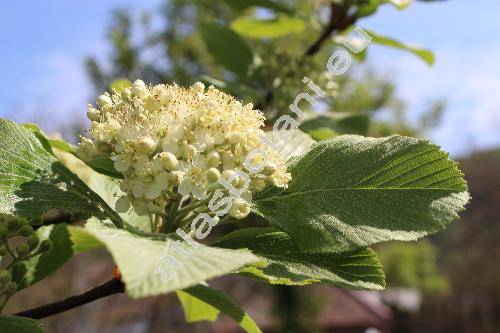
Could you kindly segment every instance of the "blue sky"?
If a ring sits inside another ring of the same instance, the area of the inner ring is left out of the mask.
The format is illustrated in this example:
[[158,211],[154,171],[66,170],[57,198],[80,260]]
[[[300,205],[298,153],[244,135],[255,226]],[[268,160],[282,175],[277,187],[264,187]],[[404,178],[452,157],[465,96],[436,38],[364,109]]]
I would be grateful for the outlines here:
[[[389,6],[384,7],[375,17],[360,22],[360,26],[405,41],[422,45],[434,51],[438,60],[431,69],[413,56],[404,52],[375,46],[370,48],[370,64],[380,72],[393,76],[398,84],[398,92],[407,101],[413,117],[423,110],[427,102],[433,98],[446,97],[449,103],[442,126],[430,133],[431,139],[456,155],[475,149],[500,145],[500,0],[452,0],[434,4],[415,3],[409,10],[399,12]],[[137,11],[158,8],[159,0],[136,1],[128,0],[109,0],[105,1],[89,0],[76,2],[51,0],[39,1],[20,1],[0,1],[0,71],[2,78],[0,93],[0,116],[8,117],[17,121],[31,121],[42,124],[47,131],[54,131],[60,123],[75,121],[84,117],[85,106],[93,94],[83,67],[83,58],[88,55],[106,55],[105,31],[113,8],[123,6]]]

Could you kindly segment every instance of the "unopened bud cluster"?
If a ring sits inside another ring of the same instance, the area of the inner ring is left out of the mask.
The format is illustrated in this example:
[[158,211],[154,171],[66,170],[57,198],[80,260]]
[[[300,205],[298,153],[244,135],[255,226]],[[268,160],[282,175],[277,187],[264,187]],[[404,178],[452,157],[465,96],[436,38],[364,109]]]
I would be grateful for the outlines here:
[[[175,85],[159,85],[148,87],[140,80],[136,80],[130,88],[103,94],[98,99],[97,107],[89,106],[88,117],[92,122],[90,138],[82,138],[78,153],[85,162],[98,157],[108,157],[113,160],[115,170],[124,175],[119,187],[127,194],[117,200],[116,209],[125,213],[132,206],[139,215],[164,212],[167,203],[179,194],[197,200],[205,198],[218,187],[219,177],[229,178],[235,187],[242,186],[234,173],[243,170],[245,160],[249,152],[260,148],[268,154],[261,172],[248,174],[251,181],[244,198],[245,204],[238,201],[238,206],[231,210],[231,214],[240,218],[248,216],[252,191],[263,189],[268,183],[284,188],[290,179],[284,162],[277,153],[262,143],[264,116],[250,104],[243,105],[232,97],[211,86],[207,88],[199,82],[186,89]],[[257,156],[252,165],[260,163]]]
[[[11,260],[19,262],[30,258],[36,255],[50,250],[52,246],[52,241],[48,240],[40,241],[37,235],[34,231],[33,226],[41,224],[41,218],[34,218],[28,221],[26,218],[4,214],[0,214],[0,258],[8,254],[13,254]],[[0,297],[5,296],[10,297],[17,289],[17,285],[11,281],[11,273],[7,270],[3,268],[0,272]],[[9,240],[15,237],[24,237],[22,241],[18,242],[15,248],[12,251],[9,246]]]

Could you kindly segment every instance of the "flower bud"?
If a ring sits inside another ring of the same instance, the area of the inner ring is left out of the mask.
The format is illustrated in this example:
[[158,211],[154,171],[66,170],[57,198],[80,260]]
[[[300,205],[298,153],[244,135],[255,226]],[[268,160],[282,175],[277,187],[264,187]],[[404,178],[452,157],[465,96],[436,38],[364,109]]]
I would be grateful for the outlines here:
[[206,158],[207,166],[212,167],[216,167],[220,162],[220,156],[218,152],[216,151],[212,151],[206,155]]
[[100,112],[96,109],[93,106],[89,105],[87,111],[87,118],[92,121],[99,121],[100,117]]
[[11,280],[11,276],[10,272],[6,270],[2,270],[1,272],[0,270],[0,285],[3,285],[7,283]]
[[29,225],[36,226],[38,226],[43,224],[43,220],[41,216],[36,216],[38,217],[34,217],[29,221]]
[[32,227],[28,225],[23,225],[18,232],[18,235],[22,236],[27,237],[33,234],[34,232],[33,228]]
[[219,179],[221,175],[220,171],[218,169],[211,167],[213,168],[208,169],[206,175],[207,182],[211,184],[217,182]]
[[130,88],[126,88],[121,91],[121,98],[125,101],[127,101],[131,98],[132,92]]
[[236,173],[236,171],[232,170],[225,170],[222,174],[222,176],[225,180],[230,181],[231,181],[231,184],[237,188],[240,188],[245,185],[245,179]]
[[195,146],[193,145],[187,145],[184,150],[184,155],[189,158],[189,157],[193,157],[197,154],[197,150]]
[[265,165],[262,171],[262,174],[266,175],[264,176],[269,176],[273,175],[276,171],[276,167],[272,164],[268,164],[266,165]]
[[93,141],[83,137],[81,137],[81,142],[78,149],[77,154],[81,159],[87,161],[93,159],[99,152],[95,145],[94,145]]
[[136,198],[140,198],[143,196],[146,189],[145,184],[141,181],[135,181],[132,187],[132,195]]
[[141,153],[148,154],[152,153],[155,149],[156,148],[156,144],[154,140],[151,137],[147,136],[142,136],[137,143],[137,151]]
[[203,93],[205,89],[205,85],[201,82],[197,82],[193,84],[192,87],[195,91]]
[[50,250],[52,248],[53,244],[53,242],[51,240],[47,239],[40,243],[39,249],[38,251],[42,252],[46,252]]
[[15,250],[16,252],[19,256],[23,256],[27,255],[30,251],[30,247],[25,243],[22,243],[18,244]]
[[112,105],[112,100],[110,96],[106,94],[105,94],[98,96],[98,102],[97,102],[100,107],[105,107],[111,105]]
[[37,235],[33,234],[34,235],[29,236],[26,242],[30,248],[30,250],[32,250],[36,248],[39,244],[39,237],[38,239]]
[[253,180],[251,184],[253,189],[257,190],[258,191],[263,190],[266,186],[267,184],[265,180],[261,178],[257,178]]
[[133,84],[133,93],[136,95],[140,97],[142,97],[146,94],[147,90],[147,88],[145,84],[142,80],[135,80]]
[[122,196],[116,201],[115,206],[115,210],[119,213],[126,213],[130,209],[131,203],[128,197],[126,196]]
[[8,223],[7,229],[10,234],[15,234],[24,224],[25,220],[22,218],[16,217],[12,217],[10,221]]
[[176,156],[173,154],[169,152],[163,152],[159,154],[159,155],[163,163],[163,167],[167,170],[176,170],[179,164],[179,162]]
[[149,200],[152,200],[158,198],[161,194],[162,190],[160,186],[158,185],[151,185],[153,186],[148,186],[147,190],[145,192],[144,197]]
[[120,156],[115,160],[114,165],[113,165],[116,171],[121,172],[126,172],[129,168],[131,164],[131,162],[129,159],[125,159]]

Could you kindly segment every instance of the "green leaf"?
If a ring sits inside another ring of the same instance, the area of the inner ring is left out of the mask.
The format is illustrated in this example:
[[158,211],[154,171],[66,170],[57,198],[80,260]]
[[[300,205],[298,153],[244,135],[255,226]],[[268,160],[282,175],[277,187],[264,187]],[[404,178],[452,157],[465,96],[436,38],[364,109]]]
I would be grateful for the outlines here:
[[294,12],[292,9],[278,1],[268,0],[224,0],[228,5],[234,9],[238,10],[242,10],[246,9],[250,7],[261,7],[271,9],[277,12],[282,12],[287,14],[291,14]]
[[37,125],[31,123],[23,124],[23,126],[31,130],[34,134],[46,148],[46,150],[51,151],[52,148],[56,148],[62,151],[73,153],[76,151],[76,147],[63,140],[55,139],[49,139]]
[[43,331],[41,323],[33,319],[9,315],[2,315],[0,318],[0,332],[5,333],[43,333]]
[[323,115],[318,115],[305,120],[300,124],[299,128],[305,132],[310,134],[314,139],[321,141],[330,138],[339,134],[353,134],[366,135],[368,131],[370,122],[370,116],[368,113],[360,112],[352,113],[342,112],[340,113],[334,113]]
[[[98,239],[105,244],[120,269],[127,293],[133,298],[138,298],[162,294],[192,286],[209,279],[235,271],[248,264],[257,262],[261,259],[247,251],[239,251],[209,247],[201,244],[197,249],[192,248],[187,242],[182,241],[178,243],[185,251],[192,251],[190,255],[185,258],[178,254],[174,254],[171,247],[175,240],[172,236],[160,235],[148,236],[135,234],[122,230],[110,227],[95,219],[91,219],[87,222],[86,229]],[[170,280],[166,281],[162,280],[160,268],[173,268],[169,266],[162,266],[170,254],[174,256],[178,262],[182,264]]]
[[102,157],[97,157],[89,161],[85,162],[85,163],[98,173],[114,178],[123,179],[123,175],[117,171],[114,167],[114,162],[108,157],[100,156]]
[[[87,183],[90,188],[94,191],[111,207],[115,207],[115,204],[119,197],[125,193],[120,190],[118,183],[112,178],[96,173],[92,173]],[[149,216],[138,216],[133,209],[129,212],[125,213],[118,213],[124,222],[144,232],[148,233],[152,231]]]
[[86,184],[67,168],[53,155],[48,142],[41,137],[37,137],[31,130],[8,120],[0,119],[0,212],[28,217],[38,216],[52,208],[59,208],[71,213],[73,218],[86,218],[93,215],[104,219],[109,217],[120,226],[121,221],[118,215],[95,193],[88,188]]
[[390,3],[396,8],[400,10],[405,9],[412,4],[412,0],[361,0],[357,6],[356,17],[364,17],[372,15],[377,11],[379,6],[385,4]]
[[201,284],[200,284],[184,290],[184,292],[208,304],[226,314],[238,323],[241,328],[246,332],[253,333],[260,333],[262,332],[255,323],[241,307],[234,302],[228,295],[223,292]]
[[255,254],[265,258],[269,265],[263,268],[255,267],[249,267],[242,269],[240,273],[267,280],[271,284],[303,285],[317,282],[342,287],[360,289],[383,289],[385,285],[384,280],[384,275],[377,257],[373,251],[367,248],[347,253],[306,253],[300,250],[289,235],[271,228],[249,228],[238,230],[226,235],[216,242],[216,246],[227,248],[247,248]]
[[212,322],[216,320],[220,311],[214,307],[203,301],[179,289],[176,293],[184,311],[186,322],[191,323],[202,321],[210,321]]
[[199,30],[202,38],[206,46],[208,51],[216,62],[220,65],[242,77],[246,76],[247,73],[250,66],[253,62],[253,55],[252,51],[245,41],[234,31],[228,27],[219,23],[214,22],[210,23],[204,23],[200,25]]
[[403,50],[406,50],[412,53],[421,59],[429,65],[433,65],[435,61],[435,55],[430,51],[420,47],[403,43],[397,40],[390,37],[380,35],[374,32],[364,29],[372,38],[372,42],[381,45]]
[[[62,140],[49,139],[41,130],[37,125],[33,124],[23,124],[23,126],[31,130],[33,133],[40,141],[46,150],[53,154],[52,148],[55,148],[61,151],[73,154],[74,156],[78,158],[76,154],[77,147],[74,146]],[[113,161],[107,157],[97,157],[90,161],[83,161],[96,172],[115,178],[123,179],[123,175],[115,170]]]
[[122,79],[118,79],[113,82],[112,82],[110,86],[111,90],[115,90],[118,94],[119,93],[126,88],[128,88],[132,86],[132,84],[128,79],[120,78]]
[[358,1],[356,13],[355,15],[359,18],[369,16],[374,14],[378,9],[382,1],[380,0],[361,0],[363,1]]
[[43,226],[35,231],[41,242],[48,239],[52,241],[53,245],[50,251],[35,256],[25,261],[20,262],[13,267],[13,281],[17,283],[19,289],[23,289],[43,279],[56,271],[75,254],[86,251],[104,247],[101,243],[90,234],[83,229],[78,227],[69,226],[65,224],[56,224],[58,225]]
[[316,144],[303,158],[294,160],[288,169],[293,178],[286,190],[270,187],[255,195],[253,210],[270,221],[272,225],[292,236],[301,248],[311,251],[346,251],[389,240],[410,241],[439,231],[456,218],[469,199],[466,183],[455,162],[451,161],[447,154],[425,140],[399,136],[377,139],[351,135],[345,135]]
[[276,38],[285,36],[294,33],[299,33],[305,29],[305,23],[302,19],[281,15],[272,19],[260,19],[249,17],[238,18],[231,23],[231,27],[242,36],[250,38]]

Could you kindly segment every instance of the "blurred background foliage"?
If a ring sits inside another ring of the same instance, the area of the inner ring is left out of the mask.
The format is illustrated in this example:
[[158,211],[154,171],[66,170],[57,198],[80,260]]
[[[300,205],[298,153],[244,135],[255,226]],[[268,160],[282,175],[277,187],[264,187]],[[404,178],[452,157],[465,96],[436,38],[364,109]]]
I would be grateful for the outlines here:
[[[278,117],[289,112],[288,107],[299,93],[306,89],[302,79],[305,75],[329,93],[320,104],[307,110],[309,117],[300,127],[318,141],[342,134],[358,134],[377,137],[395,134],[422,136],[439,124],[447,101],[439,99],[430,102],[418,119],[408,120],[405,102],[398,96],[395,84],[389,75],[378,72],[366,64],[370,49],[357,55],[353,69],[336,80],[338,88],[326,90],[326,84],[332,78],[325,74],[327,59],[346,37],[349,30],[366,16],[375,15],[379,6],[395,6],[402,11],[412,1],[396,0],[282,0],[168,0],[155,12],[131,12],[126,9],[118,9],[113,13],[106,35],[111,49],[104,61],[90,54],[84,63],[97,96],[118,80],[134,80],[140,78],[152,84],[163,83],[191,84],[200,80],[226,91],[247,102],[251,102],[266,114],[270,125]],[[437,237],[411,244],[390,243],[377,248],[387,276],[388,290],[409,290],[418,294],[418,306],[409,309],[386,297],[396,314],[394,332],[494,332],[500,325],[500,285],[496,265],[482,265],[486,257],[500,259],[498,213],[500,152],[495,151],[475,154],[463,160],[462,167],[469,181],[474,202],[464,216],[465,223],[457,223]],[[249,283],[245,285],[234,284],[229,289],[240,289],[236,294],[273,295],[272,315],[280,332],[322,332],[313,317],[327,305],[308,288],[276,287],[259,287]],[[97,323],[106,332],[142,332],[145,326],[151,332],[163,332],[178,324],[171,299],[162,297],[157,301],[144,301],[140,309],[124,299],[120,299],[121,309],[111,311],[110,315],[134,317],[134,323],[115,331]],[[431,66],[434,60],[432,53],[374,33],[372,42],[410,52]],[[45,323],[56,332],[65,332],[66,326],[48,318]],[[104,267],[107,259],[101,255],[88,255],[89,260]],[[191,332],[210,332],[208,326],[195,326]],[[66,320],[74,320],[74,312]]]

